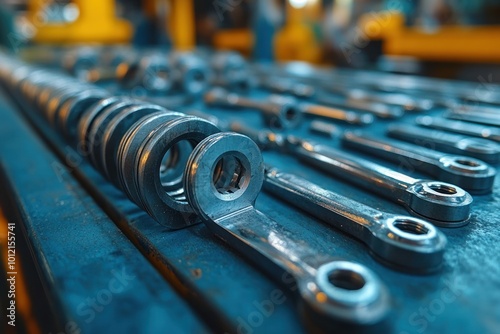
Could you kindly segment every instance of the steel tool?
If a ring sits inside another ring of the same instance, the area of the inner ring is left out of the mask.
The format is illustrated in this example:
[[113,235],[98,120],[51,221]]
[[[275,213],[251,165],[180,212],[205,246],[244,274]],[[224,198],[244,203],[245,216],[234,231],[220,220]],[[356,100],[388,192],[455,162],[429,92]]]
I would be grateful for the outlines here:
[[270,131],[257,131],[234,121],[229,128],[233,131],[248,135],[263,150],[273,150],[292,155],[297,157],[301,160],[332,174],[340,177],[389,198],[399,204],[403,205],[411,212],[419,215],[439,226],[461,226],[467,224],[470,214],[470,205],[473,199],[466,191],[454,185],[442,182],[434,181],[419,180],[358,157],[323,145],[319,145],[293,136],[286,137]]
[[260,151],[256,144],[247,137],[232,133],[219,133],[204,139],[192,152],[184,174],[184,186],[188,200],[196,212],[216,235],[248,257],[274,277],[282,282],[291,282],[284,277],[291,278],[304,310],[305,316],[324,331],[341,330],[346,328],[369,327],[379,325],[387,315],[388,301],[386,289],[373,272],[361,265],[337,258],[330,254],[321,254],[304,240],[287,230],[283,225],[276,223],[254,207],[255,200],[260,191],[264,178],[264,165]]
[[455,121],[442,118],[427,116],[421,116],[416,119],[416,123],[421,126],[431,128],[472,136],[500,142],[500,129],[493,127],[488,127],[471,123],[459,121]]
[[287,141],[289,153],[297,157],[302,161],[319,168],[327,172],[380,194],[406,207],[411,212],[419,215],[439,226],[454,227],[466,225],[470,215],[470,205],[473,199],[466,191],[452,184],[441,182],[416,179],[406,175],[342,151],[294,137],[288,136]]
[[459,112],[453,111],[455,112],[449,112],[444,115],[446,118],[464,121],[475,123],[483,124],[489,126],[493,126],[500,127],[500,116],[491,113],[479,112],[471,112],[473,111],[465,112]]
[[402,107],[406,111],[427,111],[434,107],[434,104],[432,100],[424,98],[415,98],[407,94],[399,93],[386,93],[371,91],[367,89],[361,89],[357,88],[327,85],[327,89],[332,92],[346,96],[349,101],[359,101],[371,103],[372,102]]
[[404,112],[403,108],[397,106],[393,106],[377,102],[370,102],[359,100],[347,99],[343,97],[324,94],[317,94],[316,101],[321,104],[343,108],[349,108],[368,113],[370,113],[380,118],[390,119],[394,118],[398,118],[403,116]]
[[254,109],[260,111],[266,123],[270,128],[278,130],[286,129],[296,127],[300,122],[302,115],[295,100],[287,97],[277,95],[273,95],[263,102],[247,98],[237,94],[229,92],[222,88],[214,88],[205,94],[204,98],[205,104],[216,107],[231,108],[245,108]]
[[289,80],[283,79],[278,79],[266,77],[259,78],[259,86],[277,94],[284,94],[291,95],[298,98],[308,99],[313,97],[316,93],[315,86],[296,82]]
[[500,162],[500,145],[490,140],[479,138],[471,138],[467,136],[443,132],[438,130],[424,129],[416,126],[400,124],[395,124],[388,127],[387,134],[391,137],[399,139],[422,146],[431,147],[437,150],[449,153],[464,155],[473,157],[488,163],[496,164]]
[[374,154],[386,159],[401,163],[428,174],[433,176],[440,180],[455,184],[475,194],[491,193],[496,173],[495,169],[482,161],[469,157],[452,155],[401,142],[380,139],[354,132],[345,132],[342,140],[343,144],[348,147],[358,149],[370,154]]
[[368,113],[359,112],[342,109],[315,104],[309,103],[301,103],[300,108],[303,114],[312,118],[324,118],[329,120],[341,122],[349,124],[358,125],[368,125],[373,123],[374,119],[373,115]]
[[339,131],[339,129],[334,125],[333,124],[317,120],[314,120],[310,123],[309,130],[312,134],[313,133],[329,138],[333,138],[338,135]]
[[446,243],[446,237],[436,228],[431,224],[420,219],[386,213],[330,191],[295,175],[281,172],[275,168],[267,167],[263,189],[281,198],[306,211],[310,214],[358,239],[366,244],[375,257],[399,270],[423,273],[428,273],[438,270],[442,263],[444,250]]

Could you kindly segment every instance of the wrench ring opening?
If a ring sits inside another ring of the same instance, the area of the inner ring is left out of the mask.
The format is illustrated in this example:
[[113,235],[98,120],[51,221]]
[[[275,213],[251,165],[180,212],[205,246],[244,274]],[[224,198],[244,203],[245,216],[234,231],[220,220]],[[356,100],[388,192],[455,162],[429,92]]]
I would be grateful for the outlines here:
[[407,219],[399,219],[393,222],[393,226],[405,233],[407,233],[415,235],[424,235],[429,233],[429,229],[425,225],[413,220]]
[[393,236],[392,238],[401,241],[411,243],[420,242],[436,238],[437,233],[435,227],[428,223],[422,220],[409,217],[396,217],[388,222],[388,227]]
[[463,156],[445,156],[440,159],[440,162],[445,169],[456,173],[457,172],[463,174],[476,174],[481,175],[488,174],[490,169],[488,165],[482,161],[474,158]]
[[470,206],[473,200],[470,194],[461,188],[449,183],[434,181],[419,181],[411,186],[408,190],[412,194],[407,204],[408,208],[413,212],[427,219],[431,219],[435,225],[447,227],[456,227],[465,225],[468,221],[470,216]]
[[476,161],[463,159],[457,159],[456,162],[461,165],[473,167],[477,167],[481,165],[482,164],[477,163]]
[[214,193],[222,199],[231,200],[237,198],[245,191],[249,184],[248,169],[248,163],[241,160],[237,156],[230,153],[226,153],[220,157],[213,167],[212,180],[212,185],[217,193]]
[[436,200],[451,201],[456,198],[461,198],[466,194],[463,189],[451,184],[440,182],[434,181],[436,182],[426,182],[422,183],[422,194],[427,197],[432,198]]
[[371,304],[381,297],[379,290],[380,284],[374,274],[364,267],[358,264],[347,261],[335,261],[324,264],[317,270],[316,281],[318,288],[316,295],[317,300],[325,299],[325,301],[330,301],[336,304],[341,304],[347,306],[354,306],[367,305]]
[[438,183],[434,183],[429,185],[429,188],[441,194],[450,195],[458,194],[457,193],[457,189],[454,187],[453,187],[450,185]]
[[467,139],[462,140],[457,143],[457,147],[463,150],[472,152],[488,154],[494,154],[498,152],[498,146],[494,143],[490,143],[488,140],[484,139],[467,138]]
[[250,138],[239,134],[231,133],[217,133],[206,138],[198,144],[190,155],[184,175],[184,187],[188,201],[196,212],[204,218],[215,219],[225,215],[253,205],[262,185],[264,177],[264,166],[260,149]]
[[362,288],[366,283],[365,278],[357,272],[351,270],[341,269],[336,269],[329,273],[328,279],[330,283],[336,287],[346,290],[358,290]]

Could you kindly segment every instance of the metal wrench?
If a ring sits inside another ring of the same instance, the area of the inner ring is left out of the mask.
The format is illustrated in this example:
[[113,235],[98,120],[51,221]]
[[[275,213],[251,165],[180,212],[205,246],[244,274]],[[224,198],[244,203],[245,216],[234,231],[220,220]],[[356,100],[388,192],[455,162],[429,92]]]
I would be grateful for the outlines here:
[[294,137],[288,136],[287,143],[289,153],[297,157],[301,160],[322,170],[380,194],[404,206],[411,212],[432,221],[436,226],[455,227],[462,226],[468,223],[472,198],[466,191],[454,185],[438,181],[432,181],[416,179],[372,162],[330,147],[317,144]]
[[354,88],[338,86],[334,87],[328,86],[329,91],[346,96],[349,100],[368,102],[374,102],[398,106],[404,108],[405,111],[429,111],[434,105],[432,100],[428,99],[418,98],[418,99],[407,94],[399,93],[384,93],[372,91],[365,89]]
[[322,188],[317,185],[297,176],[281,172],[274,168],[267,167],[264,185],[265,190],[281,198],[306,211],[310,214],[360,240],[366,244],[377,259],[400,270],[422,273],[433,272],[440,268],[446,241],[445,236],[431,224],[416,218],[386,213]]
[[411,125],[397,124],[388,127],[387,134],[392,137],[423,146],[429,146],[444,152],[469,156],[476,158],[489,163],[496,164],[500,162],[500,145],[490,140],[479,138],[471,138],[467,136],[443,132],[438,130],[426,129]]
[[[361,265],[340,259],[328,254],[321,254],[305,241],[254,208],[254,203],[264,180],[264,166],[261,153],[255,143],[245,136],[233,133],[220,133],[208,137],[197,145],[190,156],[184,175],[184,186],[188,201],[209,228],[219,237],[255,262],[282,283],[290,283],[290,275],[294,285],[291,289],[297,291],[307,319],[314,319],[312,323],[319,324],[326,332],[342,328],[375,327],[387,316],[388,304],[387,292],[380,280],[368,269]],[[244,150],[234,149],[245,146]]]
[[323,94],[316,97],[316,101],[321,104],[337,107],[346,108],[350,108],[358,110],[364,112],[370,113],[378,117],[387,119],[392,118],[398,118],[403,116],[404,112],[403,108],[398,106],[390,105],[385,104],[377,102],[369,102],[360,100],[348,99],[340,96],[336,96],[332,95]]
[[359,125],[368,125],[374,122],[374,118],[372,114],[352,111],[331,107],[316,104],[306,103],[301,103],[300,108],[303,114],[310,117],[315,118],[323,118],[334,121],[338,121],[343,122],[348,124]]
[[356,132],[345,132],[342,139],[344,145],[400,163],[408,163],[414,168],[437,178],[441,180],[455,184],[475,194],[482,194],[491,192],[493,185],[496,173],[495,169],[482,161],[469,157],[452,155],[443,153],[418,146],[395,141],[378,139]]
[[274,93],[281,94],[286,94],[294,96],[298,98],[305,98],[305,99],[313,97],[316,93],[315,86],[292,81],[284,79],[268,78],[260,78],[259,82],[259,86],[265,89],[269,90]]
[[275,95],[271,95],[267,101],[262,101],[250,99],[234,93],[231,93],[222,88],[214,88],[205,94],[204,98],[205,104],[210,106],[236,108],[248,108],[260,111],[266,122],[266,124],[273,128],[280,130],[290,128],[297,126],[300,122],[302,114],[295,100],[284,96]]
[[500,143],[500,129],[493,127],[487,127],[480,125],[459,121],[455,121],[449,120],[442,118],[433,117],[429,116],[423,116],[417,118],[415,122],[419,125],[425,127],[448,131],[471,136],[478,137],[495,141]]
[[500,117],[491,113],[477,112],[449,112],[445,114],[446,119],[447,118],[482,124],[492,126],[500,127]]
[[[295,156],[302,160],[320,168],[331,174],[335,175],[379,193],[406,207],[411,212],[419,215],[439,226],[462,226],[468,222],[472,197],[462,189],[456,186],[442,182],[418,180],[371,162],[329,147],[318,145],[296,137],[291,136],[285,137],[270,131],[260,131],[252,129],[238,123],[231,123],[230,129],[248,136],[253,139],[262,150],[271,150],[278,151]],[[446,190],[452,190],[456,193],[448,194],[442,193]]]

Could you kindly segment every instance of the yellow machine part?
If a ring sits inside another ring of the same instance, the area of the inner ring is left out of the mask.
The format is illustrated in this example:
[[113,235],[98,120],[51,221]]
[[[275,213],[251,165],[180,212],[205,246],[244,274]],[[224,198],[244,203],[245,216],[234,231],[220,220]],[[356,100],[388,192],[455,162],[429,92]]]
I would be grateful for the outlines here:
[[125,20],[116,17],[115,12],[115,0],[72,0],[79,10],[79,16],[76,21],[65,24],[45,24],[39,18],[41,13],[44,9],[48,1],[40,0],[30,0],[28,8],[28,17],[30,21],[34,26],[36,30],[33,40],[39,43],[68,44],[79,43],[125,43],[130,41],[133,31],[131,24]]
[[254,44],[254,37],[253,32],[249,29],[229,29],[225,30],[220,30],[214,35],[213,42],[214,47],[219,50],[234,50],[239,52],[245,55],[250,55]]
[[358,27],[367,37],[373,40],[383,40],[383,52],[388,55],[411,56],[424,60],[433,61],[479,62],[500,63],[500,26],[443,26],[434,31],[425,31],[420,28],[410,28],[404,26],[404,16],[398,12],[382,12],[377,14],[366,14],[358,21]]
[[170,34],[174,47],[178,50],[189,50],[194,48],[196,43],[195,36],[195,24],[193,0],[171,0],[171,9],[169,18]]
[[314,63],[320,62],[322,53],[321,48],[316,38],[312,27],[306,23],[311,22],[315,20],[317,15],[320,11],[321,5],[321,1],[309,1],[306,7],[302,8],[295,8],[287,1],[287,21],[284,27],[276,33],[274,40],[274,49],[276,61],[304,61]]

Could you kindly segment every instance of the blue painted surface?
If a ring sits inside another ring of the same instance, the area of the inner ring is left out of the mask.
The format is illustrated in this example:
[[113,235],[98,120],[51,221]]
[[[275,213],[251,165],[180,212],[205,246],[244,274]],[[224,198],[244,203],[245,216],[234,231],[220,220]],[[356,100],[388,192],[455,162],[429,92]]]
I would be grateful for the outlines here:
[[208,327],[189,308],[186,303],[155,269],[137,250],[74,178],[67,172],[59,175],[56,167],[57,159],[19,117],[6,102],[4,96],[0,95],[0,160],[3,172],[11,187],[10,195],[17,205],[4,210],[17,211],[16,228],[17,239],[22,237],[21,230],[25,230],[47,293],[59,327],[51,329],[53,333],[63,332],[104,333],[112,328],[115,333],[156,333],[164,331],[170,333],[195,333],[208,332]]
[[[379,275],[389,288],[394,308],[393,320],[395,333],[500,333],[500,230],[500,182],[497,178],[493,195],[474,196],[473,219],[467,227],[456,229],[440,229],[446,234],[449,242],[442,271],[436,274],[425,276],[403,274],[387,268],[374,260],[360,242],[320,222],[301,211],[263,193],[257,199],[257,208],[288,228],[296,235],[312,244],[316,249],[365,264]],[[175,283],[176,288],[205,321],[220,329],[232,328],[235,333],[238,328],[256,333],[298,333],[303,332],[291,295],[287,294],[285,303],[275,306],[273,311],[263,315],[258,306],[268,300],[273,289],[283,289],[243,257],[212,236],[205,226],[201,225],[178,231],[166,231],[126,199],[86,164],[81,164],[75,172],[82,182],[134,244],[156,267],[171,284]],[[266,151],[265,160],[287,172],[295,173],[327,188],[388,212],[407,214],[402,207],[301,164],[293,158]],[[211,110],[214,114],[242,120],[250,126],[261,127],[259,116],[250,111],[232,111]],[[297,133],[334,146],[339,144],[334,140],[327,140],[307,133],[307,121]],[[380,121],[366,129],[373,134],[382,135],[388,122]],[[403,166],[399,166],[368,157],[386,166],[402,170]],[[414,115],[407,115],[403,121],[410,122]],[[256,98],[262,98],[263,92],[254,92]],[[153,317],[152,322],[160,321],[159,317]],[[415,172],[413,176],[426,177]],[[175,312],[176,306],[167,312]],[[115,321],[111,315],[109,321]]]

